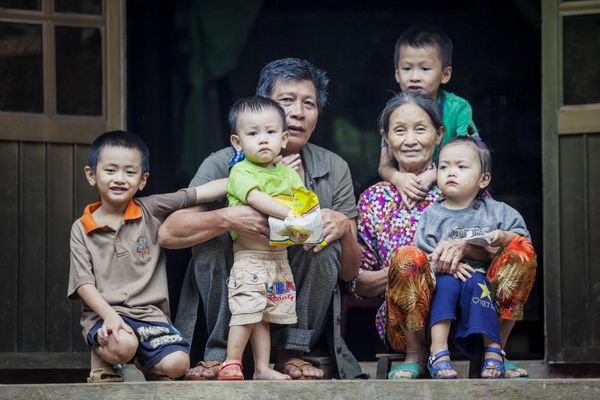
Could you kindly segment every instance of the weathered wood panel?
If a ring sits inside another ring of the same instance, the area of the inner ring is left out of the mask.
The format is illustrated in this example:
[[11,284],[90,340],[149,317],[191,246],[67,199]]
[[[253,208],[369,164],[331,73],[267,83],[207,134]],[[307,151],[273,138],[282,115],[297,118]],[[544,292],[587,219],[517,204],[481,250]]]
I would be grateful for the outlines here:
[[74,180],[73,145],[65,145],[47,144],[48,164],[47,220],[48,225],[46,277],[47,285],[47,318],[46,322],[47,342],[47,351],[52,352],[71,351],[73,339],[71,326],[73,325],[72,303],[66,296],[69,272],[69,247],[70,229],[73,219],[73,190]]
[[560,140],[560,164],[559,168],[560,192],[560,227],[561,311],[563,319],[562,330],[562,346],[567,347],[584,347],[588,343],[589,337],[588,321],[589,317],[589,280],[584,278],[589,276],[587,253],[587,202],[585,197],[587,172],[585,140],[585,136],[574,136],[570,137],[562,136]]
[[0,237],[2,241],[2,251],[0,251],[0,310],[0,324],[3,328],[2,340],[0,340],[0,352],[9,352],[17,350],[18,325],[18,283],[18,235],[19,229],[18,225],[19,205],[18,159],[19,149],[18,144],[14,142],[0,142]]
[[589,243],[589,268],[590,290],[590,314],[589,312],[590,323],[591,345],[600,348],[600,134],[588,135],[588,180],[587,184],[588,188],[588,201],[589,217],[588,221]]
[[20,169],[19,173],[20,181],[19,248],[20,253],[18,289],[19,293],[19,304],[18,308],[19,320],[18,328],[19,342],[18,350],[28,352],[45,351],[46,327],[46,232],[46,145],[35,143],[21,143],[20,148]]
[[[98,201],[98,195],[96,189],[91,187],[87,181],[84,174],[83,169],[87,162],[89,146],[85,145],[74,145],[74,167],[73,174],[74,190],[73,207],[74,213],[73,220],[80,217],[82,215],[84,207],[90,203]],[[75,302],[69,300],[72,304],[72,313],[73,323],[71,327],[73,340],[73,351],[81,351],[86,352],[90,350],[85,344],[81,332],[81,327],[79,323],[81,312],[81,306],[79,301]]]

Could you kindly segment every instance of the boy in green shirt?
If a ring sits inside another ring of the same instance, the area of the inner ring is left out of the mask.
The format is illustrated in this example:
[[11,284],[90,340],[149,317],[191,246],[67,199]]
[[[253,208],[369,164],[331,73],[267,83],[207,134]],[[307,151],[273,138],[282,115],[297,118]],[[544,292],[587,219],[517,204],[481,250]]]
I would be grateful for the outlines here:
[[[297,320],[295,309],[296,290],[287,257],[286,247],[272,247],[253,237],[239,236],[232,231],[234,256],[234,262],[228,281],[228,296],[231,315],[226,361],[220,365],[219,380],[244,380],[240,358],[249,339],[253,349],[255,368],[254,379],[289,380],[290,376],[269,368],[270,344],[269,323],[294,324]],[[235,164],[231,169],[227,187],[229,206],[247,204],[267,215],[281,219],[293,218],[297,216],[293,210],[273,197],[293,197],[292,188],[305,189],[300,176],[289,166],[274,163],[275,159],[286,145],[289,138],[284,111],[276,101],[260,96],[239,100],[230,108],[229,119],[232,131],[231,142],[238,152],[243,151],[246,159]]]
[[[415,91],[430,97],[437,102],[445,129],[445,133],[440,144],[436,148],[433,158],[433,162],[437,161],[440,148],[453,137],[468,134],[476,134],[476,129],[472,119],[472,110],[468,101],[452,93],[442,90],[440,86],[449,82],[452,74],[452,42],[448,36],[438,28],[427,25],[417,25],[410,28],[402,34],[396,42],[394,55],[395,79],[402,91]],[[436,169],[428,169],[419,174],[406,173],[398,169],[384,142],[382,142],[379,170],[380,177],[395,185],[402,197],[403,202],[409,209],[425,198],[430,188],[436,181]]]

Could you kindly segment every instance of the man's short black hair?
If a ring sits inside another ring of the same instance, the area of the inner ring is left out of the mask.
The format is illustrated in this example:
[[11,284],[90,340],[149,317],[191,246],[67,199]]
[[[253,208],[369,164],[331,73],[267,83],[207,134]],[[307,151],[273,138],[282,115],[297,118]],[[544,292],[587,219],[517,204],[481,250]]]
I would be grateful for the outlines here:
[[281,106],[275,101],[269,98],[261,96],[253,96],[255,97],[242,98],[238,100],[230,107],[228,119],[230,125],[231,133],[237,134],[237,124],[240,114],[245,112],[256,113],[271,109],[276,111],[281,119],[282,127],[282,132],[287,131],[287,126],[285,113]]
[[401,34],[395,44],[394,59],[394,68],[398,68],[401,46],[408,46],[416,48],[423,48],[429,46],[436,48],[439,53],[442,69],[452,65],[452,61],[453,43],[447,34],[437,27],[430,25],[414,25]]
[[289,81],[299,81],[308,80],[312,82],[316,90],[317,109],[321,112],[327,103],[329,78],[324,70],[318,68],[308,61],[296,58],[285,58],[270,62],[261,70],[256,90],[256,94],[261,96],[268,97],[272,95],[278,80]]
[[96,171],[98,161],[102,149],[106,147],[118,147],[138,150],[141,158],[142,173],[149,172],[149,151],[147,146],[143,140],[136,134],[120,130],[115,130],[106,132],[97,137],[90,146],[87,165],[94,171]]

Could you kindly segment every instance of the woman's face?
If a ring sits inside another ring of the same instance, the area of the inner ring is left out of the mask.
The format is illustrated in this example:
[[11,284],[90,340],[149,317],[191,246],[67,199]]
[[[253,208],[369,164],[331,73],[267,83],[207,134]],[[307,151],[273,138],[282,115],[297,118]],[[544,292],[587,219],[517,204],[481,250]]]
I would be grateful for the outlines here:
[[431,164],[434,151],[435,145],[440,143],[443,132],[443,126],[437,133],[429,116],[423,109],[413,102],[409,102],[402,105],[393,111],[390,116],[388,132],[382,132],[386,139],[394,157],[399,164],[401,171],[406,172],[417,173]]
[[279,103],[285,113],[289,134],[289,140],[285,149],[281,149],[283,155],[298,153],[309,140],[316,126],[319,113],[317,105],[316,89],[312,81],[308,80],[295,81],[293,80],[283,80],[279,79],[275,85],[271,98]]

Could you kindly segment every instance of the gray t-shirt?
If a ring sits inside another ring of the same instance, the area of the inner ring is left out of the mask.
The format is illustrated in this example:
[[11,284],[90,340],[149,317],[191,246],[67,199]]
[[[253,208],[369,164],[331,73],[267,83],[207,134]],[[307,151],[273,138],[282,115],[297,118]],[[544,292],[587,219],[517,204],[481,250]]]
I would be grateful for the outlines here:
[[[530,239],[529,233],[522,217],[516,210],[504,203],[489,199],[477,199],[471,207],[460,209],[449,209],[442,206],[443,201],[435,203],[428,207],[422,215],[417,228],[413,244],[428,254],[432,253],[441,240],[460,239],[483,235],[494,230],[509,231]],[[483,263],[472,260],[466,259],[464,261],[476,268],[486,267]]]

